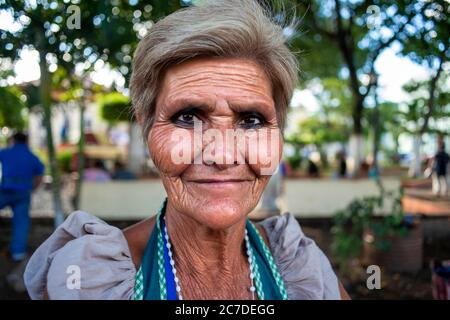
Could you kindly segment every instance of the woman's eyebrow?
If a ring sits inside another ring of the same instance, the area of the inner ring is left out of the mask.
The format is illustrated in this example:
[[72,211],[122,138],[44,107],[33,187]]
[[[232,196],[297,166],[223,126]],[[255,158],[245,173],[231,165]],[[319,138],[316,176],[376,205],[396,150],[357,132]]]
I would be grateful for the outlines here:
[[209,112],[214,110],[214,106],[207,103],[198,99],[177,98],[175,99],[167,101],[169,102],[165,105],[169,105],[173,107],[179,111],[182,110],[186,110],[195,109],[206,112]]
[[255,112],[263,114],[269,114],[271,113],[276,114],[276,111],[273,105],[268,102],[262,101],[254,101],[256,102],[242,103],[230,103],[230,107],[233,111],[238,112]]
[[[209,113],[213,112],[215,109],[214,101],[205,101],[204,99],[196,98],[175,97],[172,99],[169,98],[166,102],[166,106],[169,106],[174,109],[175,112],[183,111],[187,111],[195,109],[202,112]],[[257,99],[254,101],[244,101],[246,102],[230,101],[228,102],[231,109],[235,112],[240,113],[255,112],[263,114],[265,117],[270,118],[272,115],[276,115],[276,111],[273,103],[262,99]]]

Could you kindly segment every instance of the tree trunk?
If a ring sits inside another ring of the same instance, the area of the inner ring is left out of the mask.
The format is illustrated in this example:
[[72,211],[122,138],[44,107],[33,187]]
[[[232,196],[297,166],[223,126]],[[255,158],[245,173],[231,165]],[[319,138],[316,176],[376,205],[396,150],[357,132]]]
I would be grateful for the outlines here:
[[380,113],[377,93],[376,89],[376,85],[373,89],[374,91],[374,97],[375,103],[373,113],[373,140],[372,155],[373,159],[372,166],[374,170],[378,173],[379,171],[378,155],[379,149],[381,131],[380,124]]
[[393,163],[397,165],[400,164],[400,153],[399,151],[400,147],[400,143],[399,138],[400,140],[400,135],[394,134],[393,133],[394,145],[394,154]]
[[84,167],[84,156],[85,136],[84,132],[85,122],[84,123],[85,103],[83,97],[80,103],[80,136],[78,144],[77,168],[77,177],[75,194],[74,199],[74,208],[79,210],[80,202],[82,185],[83,181]]
[[53,139],[51,117],[52,119],[51,104],[51,82],[50,75],[48,71],[45,56],[46,52],[42,50],[39,50],[40,62],[39,61],[41,75],[40,82],[40,87],[41,103],[44,113],[44,123],[46,130],[47,149],[49,162],[50,172],[52,179],[51,185],[52,187],[52,192],[54,215],[54,223],[55,227],[59,226],[64,220],[64,216],[62,208],[61,193],[61,184],[58,170],[56,154]]
[[373,134],[373,139],[372,144],[373,142],[372,151],[372,168],[378,172],[379,172],[378,154],[379,152],[379,144],[380,140],[379,129],[378,130],[379,125],[374,123]]
[[420,130],[420,135],[422,135],[428,130],[429,122],[429,121],[433,114],[435,110],[435,99],[437,88],[437,83],[441,74],[443,67],[443,59],[440,59],[439,65],[435,75],[431,78],[429,86],[429,96],[427,104],[428,109],[424,116],[424,119],[423,124]]
[[362,134],[354,134],[350,138],[348,151],[349,150],[348,160],[349,164],[349,173],[351,177],[357,177],[360,171],[364,153],[363,150],[364,147]]
[[130,125],[130,136],[128,152],[128,169],[136,175],[141,175],[143,172],[143,167],[145,159],[145,152],[144,145],[142,139],[141,130],[137,122],[131,120]]
[[412,177],[417,177],[421,176],[422,171],[421,170],[421,151],[422,137],[420,133],[418,133],[414,136],[413,145],[413,158],[410,165],[409,172],[409,176]]
[[426,133],[429,127],[429,121],[433,114],[435,110],[435,99],[437,88],[437,83],[441,74],[443,67],[443,59],[440,59],[439,65],[434,76],[430,79],[429,90],[429,96],[427,104],[428,109],[423,118],[424,120],[422,125],[418,132],[414,138],[413,155],[413,159],[410,167],[409,174],[412,177],[418,177],[422,175],[421,160],[421,151],[422,137],[424,133]]
[[362,134],[362,119],[364,107],[364,97],[360,92],[360,83],[357,74],[357,69],[355,65],[354,48],[354,41],[353,36],[350,30],[344,28],[342,20],[339,0],[335,0],[336,23],[337,33],[336,32],[338,46],[349,72],[349,85],[352,93],[353,103],[352,110],[353,132],[350,142],[349,154],[350,158],[350,175],[353,177],[358,175],[360,171],[361,160],[363,151],[362,146],[363,137]]

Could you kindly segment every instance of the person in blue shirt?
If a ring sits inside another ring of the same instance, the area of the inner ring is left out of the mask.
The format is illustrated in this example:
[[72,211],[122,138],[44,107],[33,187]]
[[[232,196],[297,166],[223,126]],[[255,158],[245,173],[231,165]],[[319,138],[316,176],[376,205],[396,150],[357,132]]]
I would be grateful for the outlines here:
[[9,206],[13,212],[12,226],[13,230],[9,250],[13,261],[21,261],[27,256],[27,245],[30,222],[29,211],[31,199],[31,193],[41,182],[44,171],[44,166],[40,160],[31,152],[27,144],[28,140],[26,135],[20,132],[13,135],[13,143],[10,147],[0,150],[0,161],[2,169],[2,173],[0,187],[0,209]]

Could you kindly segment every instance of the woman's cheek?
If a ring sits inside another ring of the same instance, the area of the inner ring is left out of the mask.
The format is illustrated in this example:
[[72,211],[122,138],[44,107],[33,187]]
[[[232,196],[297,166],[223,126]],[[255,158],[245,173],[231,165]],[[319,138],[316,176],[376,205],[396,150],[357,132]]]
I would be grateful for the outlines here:
[[152,159],[155,165],[162,174],[170,176],[180,176],[183,171],[193,162],[193,158],[195,154],[192,145],[192,134],[189,130],[177,128],[167,125],[167,126],[155,124],[149,132],[148,141],[148,148]]
[[279,129],[264,129],[262,130],[257,130],[247,136],[247,145],[248,149],[245,154],[246,160],[257,175],[261,177],[265,176],[269,177],[274,173],[278,166],[282,156],[283,142],[281,133]]

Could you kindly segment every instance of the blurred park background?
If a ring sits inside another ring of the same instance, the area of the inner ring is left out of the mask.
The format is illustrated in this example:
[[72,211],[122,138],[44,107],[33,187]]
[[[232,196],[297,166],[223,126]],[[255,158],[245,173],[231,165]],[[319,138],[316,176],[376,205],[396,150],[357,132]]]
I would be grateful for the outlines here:
[[[335,0],[311,1],[269,1],[275,11],[284,6],[286,12],[274,16],[279,23],[296,16],[298,23],[284,26],[283,32],[291,49],[296,52],[301,66],[299,82],[292,99],[286,128],[283,161],[252,217],[256,220],[287,211],[294,213],[307,235],[313,238],[330,258],[344,285],[354,299],[429,299],[443,297],[442,287],[450,292],[450,283],[438,271],[450,257],[450,196],[432,192],[433,159],[441,142],[450,147],[450,62],[450,2],[446,0],[435,1]],[[7,147],[11,134],[20,130],[28,132],[30,148],[46,165],[45,182],[34,192],[30,214],[33,219],[29,245],[34,250],[71,211],[81,208],[121,228],[154,214],[165,196],[158,174],[142,141],[140,130],[130,111],[129,82],[133,52],[138,42],[158,19],[184,6],[201,5],[202,1],[188,0],[141,0],[69,1],[35,0],[13,1],[0,0],[0,148]],[[19,279],[23,264],[13,264],[3,253],[0,257],[0,299],[27,298]],[[11,210],[0,210],[0,251],[6,251],[11,231]],[[379,265],[382,271],[380,289],[370,290],[366,284],[368,265]]]

